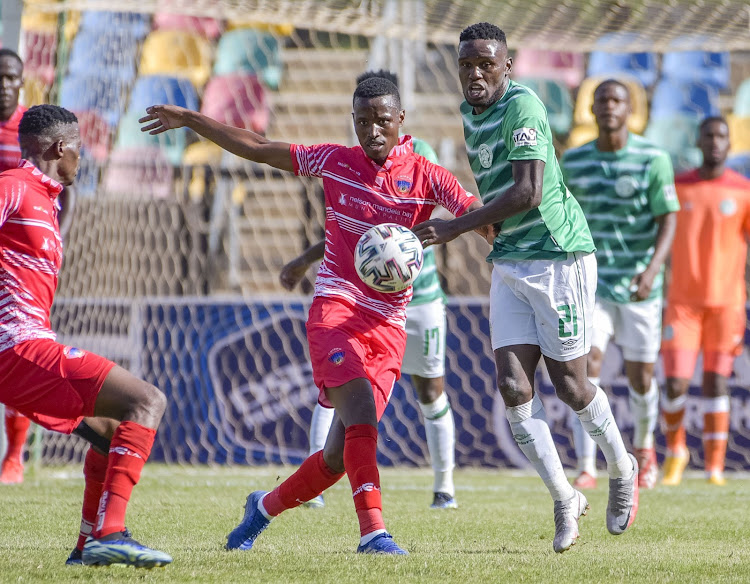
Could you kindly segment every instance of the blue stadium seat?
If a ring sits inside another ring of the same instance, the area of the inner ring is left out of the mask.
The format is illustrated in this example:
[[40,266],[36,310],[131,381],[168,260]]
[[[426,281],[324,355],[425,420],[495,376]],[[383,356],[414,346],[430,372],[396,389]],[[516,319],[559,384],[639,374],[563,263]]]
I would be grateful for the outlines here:
[[248,28],[239,28],[225,33],[220,39],[217,46],[214,67],[214,75],[221,75],[240,72],[253,72],[270,88],[277,89],[280,83],[282,70],[279,49],[279,44],[276,38],[271,35]]
[[176,105],[193,110],[199,110],[199,98],[196,90],[190,81],[183,78],[160,75],[139,76],[133,87],[127,111],[137,111],[142,113],[146,107],[157,104],[165,104]]
[[68,66],[70,74],[87,74],[93,71],[102,71],[109,75],[114,75],[128,82],[134,80],[136,73],[136,59],[139,48],[138,39],[128,32],[111,32],[101,33],[100,31],[82,30],[73,40]]
[[553,133],[558,135],[563,134],[567,134],[571,129],[573,118],[573,106],[569,91],[564,83],[550,79],[532,78],[523,78],[516,81],[521,84],[526,86],[533,90],[547,107],[550,127]]
[[717,89],[712,86],[697,82],[678,82],[663,78],[655,87],[651,104],[650,115],[651,119],[669,117],[677,115],[685,115],[701,118],[720,114]]
[[746,152],[733,155],[728,158],[726,166],[750,179],[750,153]]
[[104,34],[114,31],[129,32],[135,37],[140,40],[146,36],[151,28],[149,16],[145,14],[122,12],[86,11],[81,18],[80,29],[83,31],[98,31]]
[[625,74],[637,78],[644,87],[649,88],[656,82],[658,75],[658,69],[655,55],[651,53],[618,53],[599,51],[594,51],[590,54],[586,77],[616,76],[618,74]]
[[92,110],[98,113],[113,127],[117,125],[121,114],[124,109],[125,97],[127,89],[126,83],[118,77],[108,77],[104,73],[85,75],[68,75],[62,81],[59,97],[61,106],[74,112],[80,112]]
[[721,90],[729,88],[730,78],[730,58],[728,52],[680,51],[665,53],[662,63],[662,73],[664,78],[680,81],[699,81]]

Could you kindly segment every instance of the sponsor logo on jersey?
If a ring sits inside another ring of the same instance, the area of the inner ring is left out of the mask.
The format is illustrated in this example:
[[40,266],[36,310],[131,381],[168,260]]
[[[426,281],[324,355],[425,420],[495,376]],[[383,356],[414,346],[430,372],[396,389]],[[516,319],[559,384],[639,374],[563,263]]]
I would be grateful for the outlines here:
[[737,204],[735,200],[730,198],[722,200],[719,205],[719,210],[722,215],[726,216],[730,216],[734,215],[737,211]]
[[625,198],[632,197],[636,192],[638,184],[636,179],[632,176],[628,175],[624,175],[617,178],[614,185],[615,193],[620,197]]
[[399,176],[396,180],[396,187],[399,193],[404,194],[410,190],[412,186],[412,182],[410,176]]
[[344,362],[345,358],[345,351],[340,348],[335,348],[330,351],[327,358],[329,362],[330,362],[334,365],[339,366]]
[[66,346],[63,351],[65,356],[70,359],[80,358],[86,355],[84,351],[74,347],[70,347]]
[[342,193],[340,193],[339,202],[340,205],[344,206],[347,204],[346,199],[346,194]]
[[532,146],[537,146],[537,130],[533,128],[520,128],[513,131],[513,139],[515,147]]
[[486,144],[480,144],[478,151],[478,156],[480,164],[483,168],[490,168],[492,164],[493,160],[493,154],[491,148]]

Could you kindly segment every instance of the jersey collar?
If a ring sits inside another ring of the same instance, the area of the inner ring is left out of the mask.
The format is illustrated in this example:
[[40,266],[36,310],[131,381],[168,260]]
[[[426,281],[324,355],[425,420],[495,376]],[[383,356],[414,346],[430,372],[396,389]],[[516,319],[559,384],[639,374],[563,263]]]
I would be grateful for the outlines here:
[[36,167],[33,163],[23,158],[19,163],[19,168],[25,169],[41,183],[46,187],[51,198],[56,198],[64,188],[62,184],[46,175]]
[[374,169],[378,172],[382,170],[388,171],[397,159],[409,155],[413,153],[413,143],[411,135],[405,135],[400,137],[398,143],[390,152],[386,160],[382,166],[378,164],[368,157],[368,158]]

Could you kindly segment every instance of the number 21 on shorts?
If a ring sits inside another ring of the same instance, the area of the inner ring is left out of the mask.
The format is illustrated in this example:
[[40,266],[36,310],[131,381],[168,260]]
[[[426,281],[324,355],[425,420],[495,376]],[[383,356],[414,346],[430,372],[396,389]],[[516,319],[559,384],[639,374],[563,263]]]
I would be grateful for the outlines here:
[[578,326],[577,309],[575,304],[564,304],[558,306],[557,310],[559,314],[558,330],[559,338],[563,338],[574,337],[578,335]]

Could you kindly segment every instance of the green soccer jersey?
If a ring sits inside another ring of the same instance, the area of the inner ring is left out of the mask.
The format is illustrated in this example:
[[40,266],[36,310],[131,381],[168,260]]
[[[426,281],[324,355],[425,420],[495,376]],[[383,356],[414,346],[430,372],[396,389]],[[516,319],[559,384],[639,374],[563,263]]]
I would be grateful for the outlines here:
[[485,204],[502,194],[514,184],[511,161],[541,160],[545,163],[541,206],[513,216],[502,222],[492,250],[487,259],[516,260],[565,259],[570,251],[589,253],[595,250],[586,220],[578,203],[567,190],[556,158],[546,109],[535,93],[525,86],[510,81],[505,93],[500,99],[481,114],[475,115],[472,107],[465,101],[461,106],[467,152],[469,160],[481,197]]
[[[445,296],[441,286],[437,270],[435,254],[433,247],[429,247],[424,250],[424,258],[422,270],[413,284],[413,295],[410,305],[418,305],[425,304],[440,299],[444,300]],[[422,156],[431,162],[438,164],[438,159],[437,155],[430,145],[426,142],[417,138],[412,138],[414,152]]]
[[[673,170],[669,155],[640,136],[630,134],[626,146],[615,152],[598,151],[595,140],[565,153],[561,162],[566,184],[579,202],[588,221],[597,250],[598,276],[597,296],[607,300],[620,303],[631,302],[629,287],[632,278],[646,269],[653,257],[658,229],[656,217],[680,210],[675,190]],[[663,269],[655,279],[650,298],[661,297],[663,284]]]

